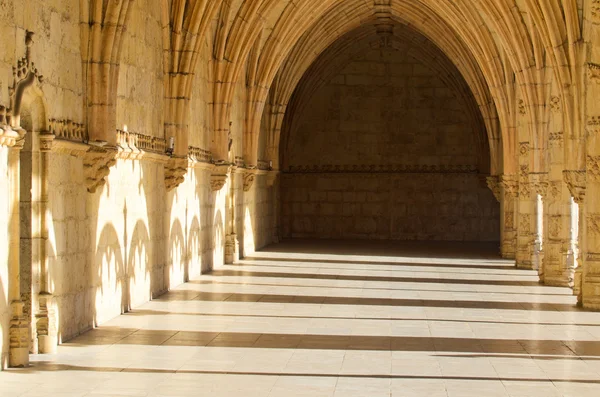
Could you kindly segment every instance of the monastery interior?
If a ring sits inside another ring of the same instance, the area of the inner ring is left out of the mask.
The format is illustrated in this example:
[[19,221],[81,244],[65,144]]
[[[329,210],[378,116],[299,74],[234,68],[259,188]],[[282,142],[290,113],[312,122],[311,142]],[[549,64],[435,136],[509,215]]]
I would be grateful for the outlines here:
[[[600,0],[3,0],[0,5],[0,366],[0,395],[25,395],[44,386],[44,376],[55,377],[55,387],[42,395],[87,395],[107,373],[132,368],[144,395],[185,395],[159,392],[177,386],[171,372],[190,383],[201,382],[208,395],[286,395],[311,385],[302,395],[458,395],[496,389],[498,395],[598,395],[600,385],[600,259]],[[95,391],[115,396],[127,379],[114,374],[113,386]],[[68,374],[89,372],[87,380],[76,382]]]

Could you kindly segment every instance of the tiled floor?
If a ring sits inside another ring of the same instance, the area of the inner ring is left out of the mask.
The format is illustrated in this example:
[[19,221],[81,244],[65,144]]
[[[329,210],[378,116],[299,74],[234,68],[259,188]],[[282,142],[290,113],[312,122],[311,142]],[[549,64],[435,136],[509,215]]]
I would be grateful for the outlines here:
[[516,270],[510,262],[497,259],[493,245],[415,243],[296,241],[271,247],[234,266],[228,266],[198,278],[145,305],[59,347],[58,355],[32,356],[32,368],[0,372],[0,396],[359,396],[363,397],[392,396],[546,396],[600,396],[600,314],[578,310],[568,289],[539,286],[535,272]]

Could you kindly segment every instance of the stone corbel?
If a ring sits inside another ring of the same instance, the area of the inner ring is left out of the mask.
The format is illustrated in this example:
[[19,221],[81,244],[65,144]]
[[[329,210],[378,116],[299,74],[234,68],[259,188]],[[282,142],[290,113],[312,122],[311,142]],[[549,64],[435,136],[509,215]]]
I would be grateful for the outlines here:
[[84,155],[84,171],[85,181],[88,192],[95,193],[97,189],[105,184],[106,182],[105,178],[110,174],[110,167],[116,164],[117,149],[114,147],[91,146],[89,150]]
[[500,177],[498,176],[489,176],[486,178],[486,182],[488,187],[492,192],[496,200],[500,202],[500,192],[501,194],[500,187],[501,189],[500,182]]
[[563,173],[563,178],[575,202],[580,205],[583,204],[585,198],[586,184],[586,171],[576,170],[564,170]]
[[266,175],[267,177],[266,184],[267,182],[267,187],[272,187],[274,186],[279,175],[279,171],[268,171]]
[[500,182],[505,191],[506,194],[514,198],[518,197],[519,193],[519,186],[518,177],[515,175],[502,175]]
[[[20,134],[13,130],[8,125],[0,124],[0,146],[11,147],[15,146],[16,142],[20,139]],[[4,108],[5,107],[0,107],[0,113]]]
[[188,157],[182,157],[174,156],[169,159],[165,165],[165,186],[167,191],[171,191],[178,186],[185,180],[185,176],[187,172],[188,168]]
[[530,187],[533,192],[543,197],[547,196],[549,184],[548,181],[548,173],[529,173],[530,181]]
[[256,176],[256,170],[252,169],[251,170],[247,170],[244,174],[243,181],[243,188],[244,192],[248,192],[251,188],[255,180]]
[[221,164],[216,164],[213,171],[211,175],[211,182],[210,180],[211,191],[216,192],[221,190],[224,186],[227,180],[229,174],[231,170],[231,165],[227,163],[223,163]]

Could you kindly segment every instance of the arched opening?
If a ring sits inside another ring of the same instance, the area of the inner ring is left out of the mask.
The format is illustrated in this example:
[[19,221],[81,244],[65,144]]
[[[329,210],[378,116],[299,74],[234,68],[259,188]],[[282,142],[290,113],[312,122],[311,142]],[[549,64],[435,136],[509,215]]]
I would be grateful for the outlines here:
[[489,172],[490,154],[484,121],[472,92],[456,67],[436,45],[408,26],[395,25],[393,30],[366,24],[339,39],[320,55],[303,76],[290,99],[283,123],[280,153],[282,201],[281,226],[283,238],[317,238],[470,241],[499,241],[499,206],[483,181]]

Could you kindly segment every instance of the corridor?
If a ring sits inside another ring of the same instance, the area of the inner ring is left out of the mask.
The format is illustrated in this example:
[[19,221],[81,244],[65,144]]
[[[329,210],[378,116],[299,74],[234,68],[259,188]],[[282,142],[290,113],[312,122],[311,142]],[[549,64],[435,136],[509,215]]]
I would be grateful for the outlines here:
[[297,240],[272,246],[241,261],[196,278],[162,296],[60,346],[56,355],[32,355],[30,368],[0,371],[0,396],[336,396],[428,396],[600,396],[600,314],[577,309],[570,289],[539,286],[537,272],[516,270],[512,262],[499,259],[494,244],[330,241]]

